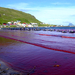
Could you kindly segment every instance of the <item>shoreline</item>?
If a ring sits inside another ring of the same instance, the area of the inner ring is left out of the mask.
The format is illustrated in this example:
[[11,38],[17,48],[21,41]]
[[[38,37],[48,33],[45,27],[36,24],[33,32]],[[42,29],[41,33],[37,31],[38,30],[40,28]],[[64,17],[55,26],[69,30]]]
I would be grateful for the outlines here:
[[6,65],[6,63],[0,60],[0,75],[23,75],[17,71],[14,70]]
[[0,59],[0,75],[30,75],[31,72],[34,72],[34,70],[36,66],[33,67],[30,71],[20,72],[9,67],[5,62]]

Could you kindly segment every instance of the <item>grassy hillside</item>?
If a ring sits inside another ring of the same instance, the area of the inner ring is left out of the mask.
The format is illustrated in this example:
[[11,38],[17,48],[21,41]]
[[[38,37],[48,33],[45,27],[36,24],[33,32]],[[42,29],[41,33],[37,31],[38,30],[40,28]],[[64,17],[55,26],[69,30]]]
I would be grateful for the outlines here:
[[23,22],[30,23],[32,22],[39,23],[41,22],[38,20],[33,16],[27,13],[24,13],[24,12],[12,9],[0,7],[0,24],[9,22],[10,21],[15,21],[20,20],[23,24]]

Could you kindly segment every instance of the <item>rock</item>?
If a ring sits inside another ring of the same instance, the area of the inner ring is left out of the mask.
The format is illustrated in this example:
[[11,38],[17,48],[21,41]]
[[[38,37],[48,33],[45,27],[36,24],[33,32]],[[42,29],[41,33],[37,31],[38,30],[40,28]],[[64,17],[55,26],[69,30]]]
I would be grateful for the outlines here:
[[0,75],[3,75],[1,72]]
[[71,31],[68,32],[70,33],[75,33],[75,31],[71,30]]
[[53,65],[53,67],[59,67],[61,65]]
[[67,31],[62,31],[62,33],[67,33]]
[[7,73],[7,71],[5,70],[3,70],[2,73]]
[[56,65],[56,67],[59,67],[61,65]]

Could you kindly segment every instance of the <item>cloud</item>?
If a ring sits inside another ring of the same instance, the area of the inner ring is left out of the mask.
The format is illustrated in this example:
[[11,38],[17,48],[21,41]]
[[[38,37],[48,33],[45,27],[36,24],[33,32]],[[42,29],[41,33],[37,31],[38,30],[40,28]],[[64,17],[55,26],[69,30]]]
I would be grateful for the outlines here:
[[68,5],[72,3],[66,3],[54,2],[56,3],[52,3],[50,4],[57,5]]
[[12,8],[21,9],[22,8],[23,9],[29,5],[28,3],[16,3],[14,4],[8,4],[7,7]]
[[62,22],[64,21],[69,21],[75,23],[74,20],[75,18],[71,18],[73,17],[69,16],[75,13],[75,9],[73,8],[66,8],[62,7],[58,8],[60,7],[56,8],[55,7],[53,8],[39,8],[39,12],[34,12],[36,13],[32,12],[31,12],[35,17],[36,15],[36,18],[44,22],[54,24],[67,24]]
[[[71,17],[74,16],[75,16],[75,6],[71,7],[38,7],[40,6],[36,7],[32,7],[32,5],[27,3],[19,3],[15,4],[10,4],[7,6],[12,7],[16,7],[14,8],[20,10],[24,12],[25,11],[27,13],[29,13],[33,15],[39,20],[46,23],[55,24],[61,24],[66,25],[66,21],[70,22],[75,24],[75,20],[74,22],[75,18],[75,17]],[[56,3],[57,4],[70,4],[68,3]],[[54,4],[55,4],[55,3],[54,3]]]
[[75,17],[75,14],[73,14],[69,16],[74,17]]
[[62,23],[72,23],[69,21],[65,21]]
[[32,7],[32,5],[31,7],[29,3],[22,3],[24,2],[21,3],[9,4],[8,3],[7,7],[10,8],[22,11],[38,11],[35,6],[35,8]]

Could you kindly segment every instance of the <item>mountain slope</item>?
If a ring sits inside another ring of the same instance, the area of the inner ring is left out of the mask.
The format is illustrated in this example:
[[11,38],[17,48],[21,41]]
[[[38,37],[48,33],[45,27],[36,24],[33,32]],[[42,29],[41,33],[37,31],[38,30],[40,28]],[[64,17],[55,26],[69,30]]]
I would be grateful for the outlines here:
[[71,23],[70,22],[68,26],[75,26]]
[[0,24],[9,22],[10,21],[15,21],[19,20],[23,23],[24,22],[29,23],[33,22],[40,23],[40,21],[38,20],[33,16],[31,14],[25,13],[24,12],[12,9],[1,7],[0,8]]

